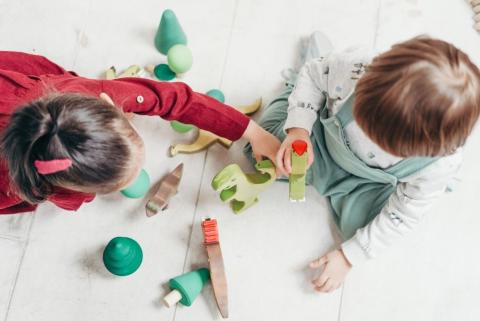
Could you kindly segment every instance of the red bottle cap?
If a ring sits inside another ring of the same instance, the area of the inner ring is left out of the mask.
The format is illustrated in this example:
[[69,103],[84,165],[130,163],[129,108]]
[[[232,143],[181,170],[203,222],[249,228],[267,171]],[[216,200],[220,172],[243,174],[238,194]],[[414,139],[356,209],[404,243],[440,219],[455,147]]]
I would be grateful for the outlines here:
[[305,141],[301,140],[297,140],[292,143],[292,148],[297,155],[302,156],[305,152],[307,149],[307,144]]

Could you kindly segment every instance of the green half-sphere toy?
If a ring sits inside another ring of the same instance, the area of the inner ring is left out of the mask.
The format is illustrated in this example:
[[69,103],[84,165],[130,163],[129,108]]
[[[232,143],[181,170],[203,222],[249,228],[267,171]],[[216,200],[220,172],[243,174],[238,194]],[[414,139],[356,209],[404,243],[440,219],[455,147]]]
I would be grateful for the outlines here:
[[168,66],[169,66],[171,70],[178,74],[186,73],[191,67],[193,63],[193,57],[191,52],[189,48],[182,44],[177,44],[170,48],[167,55]]
[[170,124],[172,128],[173,129],[177,132],[181,133],[185,133],[190,131],[195,128],[195,126],[190,124],[185,124],[181,122],[177,121],[171,121]]
[[154,67],[154,74],[158,80],[167,81],[174,79],[176,76],[175,72],[173,72],[167,64],[160,64]]
[[106,246],[103,253],[103,261],[108,271],[115,275],[124,276],[134,273],[141,265],[143,258],[143,253],[139,244],[133,239],[126,237],[115,237]]
[[219,101],[223,103],[225,102],[225,97],[223,93],[223,92],[218,89],[212,89],[208,91],[207,90],[206,95],[207,95],[218,100]]
[[143,168],[135,181],[127,187],[125,189],[121,190],[121,193],[125,196],[129,198],[140,198],[144,196],[148,191],[150,187],[150,179],[148,174]]

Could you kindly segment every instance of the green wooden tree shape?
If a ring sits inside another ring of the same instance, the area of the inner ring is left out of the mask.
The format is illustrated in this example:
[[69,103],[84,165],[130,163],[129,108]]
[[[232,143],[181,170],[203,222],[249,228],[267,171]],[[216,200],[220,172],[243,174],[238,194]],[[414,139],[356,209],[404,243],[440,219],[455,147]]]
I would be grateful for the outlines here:
[[275,167],[273,163],[269,160],[263,160],[255,165],[258,172],[252,173],[244,173],[240,167],[236,164],[229,165],[219,172],[212,180],[212,186],[214,190],[220,192],[220,199],[224,202],[229,202],[233,211],[237,214],[248,208],[258,201],[258,195],[267,188],[270,184],[274,182],[276,178]]

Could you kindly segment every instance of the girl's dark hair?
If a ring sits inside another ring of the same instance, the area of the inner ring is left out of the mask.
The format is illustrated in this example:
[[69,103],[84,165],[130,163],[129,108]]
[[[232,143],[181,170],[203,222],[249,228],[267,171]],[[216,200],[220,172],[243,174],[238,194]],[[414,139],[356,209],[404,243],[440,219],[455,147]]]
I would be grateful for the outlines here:
[[[33,204],[46,200],[53,192],[54,186],[83,188],[100,192],[113,190],[124,177],[125,169],[132,167],[132,141],[141,140],[123,115],[122,111],[103,100],[78,94],[55,94],[29,103],[15,111],[1,138],[0,149],[8,167],[10,177],[14,184],[15,191],[26,201]],[[35,160],[48,160],[68,158],[72,161],[72,166],[66,170],[47,175],[40,175],[34,166]]]

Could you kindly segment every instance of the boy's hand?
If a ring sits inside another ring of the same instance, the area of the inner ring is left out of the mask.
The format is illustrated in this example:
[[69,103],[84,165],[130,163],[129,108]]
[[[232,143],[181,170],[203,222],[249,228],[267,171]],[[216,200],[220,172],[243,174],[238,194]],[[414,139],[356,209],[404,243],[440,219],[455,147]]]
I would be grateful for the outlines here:
[[245,138],[249,141],[252,147],[253,156],[257,162],[261,161],[263,157],[268,157],[277,167],[276,160],[276,156],[277,152],[280,147],[280,140],[275,136],[265,130],[252,120],[251,119],[243,136]]
[[304,140],[307,144],[308,159],[307,168],[313,163],[314,157],[312,149],[312,145],[308,131],[302,128],[290,128],[286,137],[277,153],[276,158],[277,169],[284,175],[287,176],[291,173],[291,155],[292,149],[291,144],[296,140]]
[[351,268],[351,265],[348,261],[344,255],[342,250],[336,250],[331,252],[330,252],[314,261],[309,264],[310,268],[317,269],[324,266],[323,270],[319,277],[318,277],[312,281],[315,290],[319,292],[331,292],[335,290],[340,287]]

